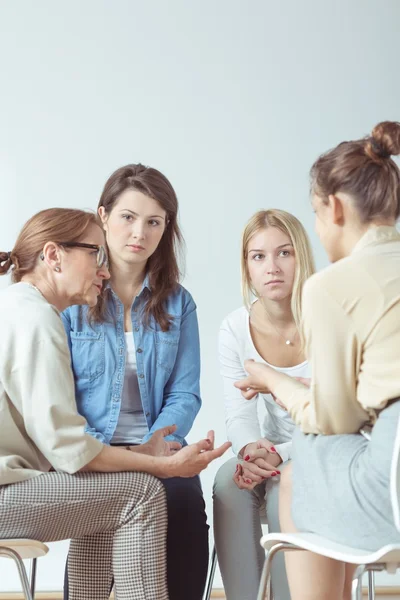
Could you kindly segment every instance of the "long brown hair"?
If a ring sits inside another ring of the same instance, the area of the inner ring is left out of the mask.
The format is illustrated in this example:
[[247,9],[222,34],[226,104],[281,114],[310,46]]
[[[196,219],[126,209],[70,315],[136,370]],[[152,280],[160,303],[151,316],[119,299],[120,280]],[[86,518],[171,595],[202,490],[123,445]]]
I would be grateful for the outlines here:
[[39,212],[29,219],[23,227],[12,250],[8,252],[0,252],[0,275],[5,275],[11,270],[11,276],[14,283],[20,282],[23,276],[34,271],[38,261],[39,256],[47,242],[61,243],[66,242],[76,242],[80,241],[91,223],[101,227],[101,223],[96,214],[77,209],[57,208],[51,208]]
[[[147,324],[151,316],[157,322],[163,331],[168,331],[171,321],[171,316],[166,312],[165,302],[169,295],[176,290],[180,277],[180,270],[178,264],[178,257],[182,259],[183,238],[177,221],[178,209],[178,202],[176,194],[169,180],[159,170],[139,164],[130,164],[118,169],[110,176],[105,185],[97,208],[104,207],[106,214],[110,214],[121,194],[127,190],[136,190],[155,200],[166,213],[166,227],[159,244],[153,255],[148,260],[146,266],[146,274],[149,278],[151,293],[146,298],[144,308],[144,319]],[[107,319],[107,302],[110,292],[107,288],[100,297],[96,305],[89,310],[89,321],[101,322]],[[112,260],[109,268],[112,273]]]
[[400,123],[386,121],[378,124],[373,130],[371,136],[359,140],[343,142],[333,149],[319,157],[311,169],[311,190],[326,201],[329,195],[341,192],[349,194],[362,223],[368,223],[377,220],[397,219],[400,215],[400,169],[389,156],[400,154]]

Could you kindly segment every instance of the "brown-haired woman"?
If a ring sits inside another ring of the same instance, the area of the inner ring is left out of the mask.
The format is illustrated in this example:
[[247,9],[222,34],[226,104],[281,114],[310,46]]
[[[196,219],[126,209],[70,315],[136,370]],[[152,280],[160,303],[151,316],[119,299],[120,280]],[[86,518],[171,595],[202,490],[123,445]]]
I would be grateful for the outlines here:
[[175,426],[163,428],[139,449],[111,448],[85,432],[85,419],[77,413],[73,376],[67,342],[60,313],[72,304],[95,305],[104,281],[109,278],[103,232],[95,215],[73,209],[51,209],[40,212],[29,220],[23,228],[12,251],[0,253],[0,275],[11,272],[14,284],[0,292],[0,511],[0,538],[34,538],[47,542],[72,538],[69,557],[70,589],[71,600],[107,600],[114,578],[117,598],[121,600],[158,598],[168,600],[165,563],[167,518],[164,487],[156,477],[194,476],[226,448],[226,444],[218,450],[212,450],[212,441],[206,440],[177,452],[178,442],[165,442],[164,437],[175,431]]
[[[182,240],[178,222],[178,201],[174,190],[168,179],[158,170],[138,164],[123,166],[113,173],[106,183],[98,205],[98,211],[105,230],[111,277],[95,308],[77,306],[67,309],[62,315],[71,351],[75,381],[78,410],[87,420],[89,433],[106,444],[132,446],[148,441],[157,430],[172,423],[178,428],[169,439],[184,444],[201,404],[199,384],[200,370],[199,335],[195,304],[189,292],[179,285],[178,254]],[[167,555],[168,589],[171,600],[186,600],[188,592],[192,600],[201,600],[208,566],[208,527],[199,477],[189,479],[175,478],[164,482],[167,496],[168,522]]]
[[[310,531],[346,545],[374,551],[387,544],[400,542],[400,534],[395,525],[390,496],[390,477],[392,456],[400,414],[400,235],[394,226],[400,215],[400,170],[390,156],[400,154],[400,123],[384,122],[377,125],[369,137],[340,144],[319,158],[311,169],[312,202],[316,217],[316,230],[333,264],[307,281],[303,297],[303,315],[308,358],[313,369],[310,389],[258,363],[247,363],[248,378],[237,384],[246,398],[250,398],[258,388],[267,388],[285,405],[300,428],[293,436],[292,465],[282,475],[280,517],[283,532]],[[354,566],[309,553],[287,553],[286,562],[292,599],[299,600],[350,598]],[[367,441],[358,431],[367,423],[373,424],[371,441]]]

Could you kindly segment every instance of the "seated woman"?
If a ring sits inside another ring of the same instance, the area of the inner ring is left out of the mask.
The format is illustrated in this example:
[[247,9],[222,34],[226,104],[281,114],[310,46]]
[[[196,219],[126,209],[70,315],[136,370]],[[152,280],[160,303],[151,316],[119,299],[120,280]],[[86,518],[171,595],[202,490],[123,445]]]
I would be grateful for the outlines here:
[[[113,173],[106,183],[98,205],[98,210],[105,231],[111,274],[110,281],[94,307],[75,306],[67,309],[62,316],[71,352],[78,411],[88,420],[87,432],[105,444],[133,446],[147,442],[155,431],[173,422],[177,427],[176,433],[167,439],[183,443],[201,406],[200,389],[200,352],[196,306],[189,292],[179,285],[178,253],[182,239],[177,219],[178,202],[174,189],[166,177],[156,169],[135,164],[122,167]],[[167,551],[167,575],[170,600],[186,600],[190,589],[190,600],[202,600],[208,565],[208,525],[199,477],[167,479],[163,482],[166,490],[168,518]],[[68,595],[68,581],[66,576],[65,599]]]
[[[245,365],[250,376],[237,384],[246,399],[266,389],[279,398],[301,430],[296,430],[293,440],[293,467],[284,471],[281,492],[281,527],[286,533],[298,530],[316,533],[336,542],[373,551],[386,544],[400,543],[400,535],[395,526],[390,497],[390,478],[391,462],[400,411],[400,235],[394,226],[400,215],[400,170],[390,156],[400,154],[400,123],[384,122],[375,127],[370,137],[342,143],[319,158],[311,169],[313,205],[316,216],[316,230],[333,264],[310,279],[304,287],[303,310],[307,353],[312,369],[312,380],[309,388],[264,365],[250,362]],[[309,553],[287,553],[286,562],[292,599],[297,600],[349,598],[353,566]],[[367,441],[358,431],[366,422],[373,425],[371,441]]]
[[[264,559],[264,552],[259,543],[261,535],[260,509],[266,504],[269,531],[279,531],[278,507],[279,469],[291,456],[291,440],[295,425],[287,412],[276,404],[270,394],[261,395],[263,415],[261,428],[259,421],[257,395],[250,401],[244,400],[233,384],[239,377],[245,377],[244,360],[250,358],[262,361],[278,371],[292,377],[309,378],[309,366],[305,359],[300,327],[302,287],[305,281],[315,270],[309,240],[302,224],[293,215],[281,210],[274,209],[257,212],[248,222],[243,233],[241,254],[242,286],[245,306],[231,313],[222,323],[219,338],[219,350],[224,389],[227,434],[238,457],[226,462],[218,471],[214,486],[214,537],[227,600],[252,600],[256,597]],[[283,556],[277,556],[272,577],[274,600],[289,600],[289,595]]]
[[77,413],[73,376],[70,366],[70,355],[60,313],[72,304],[95,305],[105,279],[109,278],[103,233],[95,215],[72,209],[49,209],[36,214],[24,225],[12,252],[0,252],[0,275],[11,271],[14,284],[0,292],[0,538],[34,538],[46,542],[72,538],[69,557],[70,600],[107,600],[112,582],[115,578],[116,598],[120,600],[168,599],[166,580],[166,540],[167,518],[164,487],[156,477],[193,477],[229,447],[229,442],[213,451],[213,433],[209,438],[179,451],[180,445],[177,441],[166,442],[163,437],[174,433],[175,426],[165,426],[140,448],[111,448],[85,432],[86,420]]

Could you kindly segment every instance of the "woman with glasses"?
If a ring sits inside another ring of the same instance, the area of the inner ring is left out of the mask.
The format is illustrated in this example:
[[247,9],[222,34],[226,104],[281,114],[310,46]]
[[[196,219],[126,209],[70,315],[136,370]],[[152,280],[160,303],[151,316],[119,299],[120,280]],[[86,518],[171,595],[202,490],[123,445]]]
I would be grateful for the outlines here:
[[94,214],[72,209],[50,209],[38,213],[25,224],[11,252],[0,252],[0,276],[11,272],[13,284],[0,292],[0,538],[32,538],[47,542],[72,538],[68,561],[71,600],[107,600],[113,580],[118,600],[168,599],[165,570],[167,517],[164,487],[157,477],[195,476],[214,458],[221,455],[228,445],[213,451],[212,431],[210,438],[176,452],[180,445],[177,441],[166,442],[163,437],[175,433],[175,426],[161,428],[149,441],[138,448],[113,448],[85,432],[87,422],[76,411],[74,382],[67,341],[60,314],[72,304],[95,306],[109,272],[105,261],[104,234]]
[[[201,405],[199,384],[200,370],[199,334],[195,304],[189,292],[179,284],[178,255],[183,241],[178,223],[178,200],[170,181],[156,169],[138,164],[123,166],[113,173],[106,183],[98,205],[98,212],[105,231],[111,276],[95,307],[74,306],[66,310],[62,316],[71,352],[78,409],[87,421],[87,430],[94,438],[113,446],[137,447],[151,439],[155,432],[167,425],[176,424],[176,432],[167,439],[183,445]],[[169,595],[171,600],[186,600],[189,592],[191,600],[201,600],[208,568],[208,527],[199,477],[185,479],[176,478],[165,481],[168,514],[167,558]],[[68,580],[66,576],[65,597],[68,596]]]

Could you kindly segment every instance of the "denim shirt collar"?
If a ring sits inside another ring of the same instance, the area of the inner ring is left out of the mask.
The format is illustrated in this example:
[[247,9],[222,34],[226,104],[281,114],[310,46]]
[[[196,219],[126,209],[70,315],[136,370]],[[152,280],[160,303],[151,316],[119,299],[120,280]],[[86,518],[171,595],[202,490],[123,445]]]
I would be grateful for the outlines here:
[[[146,289],[151,292],[151,287],[149,279],[150,279],[149,274],[146,274],[146,275],[141,288],[138,294],[137,295],[137,299],[142,294],[145,289]],[[108,280],[104,286],[104,290],[109,289],[111,289],[110,290],[114,297],[118,298],[117,294],[114,291],[111,286],[111,282],[109,281]]]

